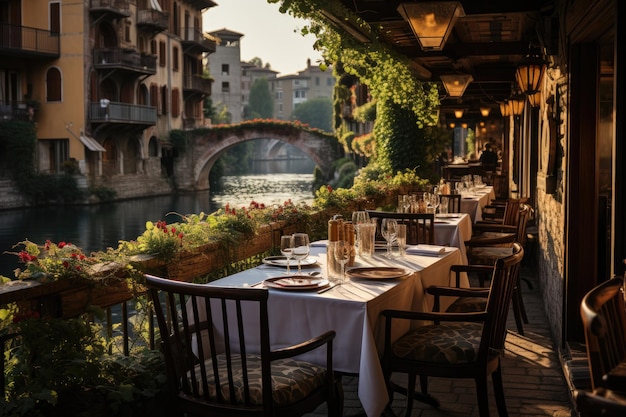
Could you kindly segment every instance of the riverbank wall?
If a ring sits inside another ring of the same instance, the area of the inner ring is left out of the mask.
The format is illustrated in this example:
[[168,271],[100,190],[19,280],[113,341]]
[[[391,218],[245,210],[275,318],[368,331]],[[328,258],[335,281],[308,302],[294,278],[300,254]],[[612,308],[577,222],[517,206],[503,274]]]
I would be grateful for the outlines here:
[[[171,194],[177,191],[171,182],[164,178],[158,176],[136,175],[121,175],[109,177],[101,177],[90,186],[99,186],[115,191],[114,201]],[[32,206],[29,202],[20,192],[13,180],[4,178],[0,178],[0,210],[4,210],[17,209]],[[89,183],[86,177],[81,176],[76,178],[79,189],[87,191]],[[94,198],[90,198],[79,204],[91,204],[102,202]]]

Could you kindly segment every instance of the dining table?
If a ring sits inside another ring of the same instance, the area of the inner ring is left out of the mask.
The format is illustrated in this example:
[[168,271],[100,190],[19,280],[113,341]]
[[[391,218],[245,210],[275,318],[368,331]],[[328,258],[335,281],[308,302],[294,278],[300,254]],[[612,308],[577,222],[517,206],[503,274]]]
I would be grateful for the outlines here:
[[495,198],[495,194],[493,186],[484,185],[479,187],[475,187],[470,190],[462,192],[461,204],[460,211],[464,213],[469,213],[472,223],[482,220],[482,212],[485,206],[489,204]]
[[436,214],[434,222],[435,233],[434,234],[434,243],[438,245],[455,247],[459,249],[462,258],[463,264],[467,264],[467,256],[465,242],[472,238],[472,221],[469,213],[450,213],[448,214]]
[[[326,241],[311,242],[310,255],[303,261],[302,276],[318,284],[304,288],[275,285],[281,278],[293,279],[294,267],[288,276],[285,267],[271,262],[265,262],[258,266],[206,284],[211,286],[265,288],[269,290],[268,313],[272,349],[278,349],[302,342],[329,330],[337,332],[333,344],[333,366],[336,371],[348,375],[358,375],[358,396],[368,417],[379,417],[389,400],[380,362],[384,341],[384,322],[380,313],[386,309],[396,309],[422,311],[432,311],[434,299],[424,290],[432,285],[455,285],[455,277],[450,272],[450,266],[463,263],[460,249],[450,246],[422,245],[407,248],[409,253],[403,256],[396,254],[389,259],[384,252],[377,252],[372,256],[356,256],[353,264],[346,268],[346,277],[342,283],[328,280]],[[318,349],[302,356],[302,360],[325,364],[325,350]],[[404,326],[394,326],[394,341],[408,330],[409,323]],[[253,343],[258,335],[246,334],[246,341]],[[442,299],[442,308],[446,308],[454,299]],[[465,276],[461,283],[464,288],[470,285]]]

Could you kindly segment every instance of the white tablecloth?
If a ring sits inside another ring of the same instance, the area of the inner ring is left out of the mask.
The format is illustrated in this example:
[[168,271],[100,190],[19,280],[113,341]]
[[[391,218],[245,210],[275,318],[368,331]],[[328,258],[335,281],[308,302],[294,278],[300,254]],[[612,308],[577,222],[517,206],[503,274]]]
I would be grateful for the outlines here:
[[[356,266],[402,266],[413,272],[405,279],[365,281],[350,280],[342,286],[337,286],[321,294],[314,291],[294,291],[271,289],[268,304],[272,348],[279,348],[301,342],[329,330],[335,330],[337,334],[333,346],[334,367],[337,371],[359,375],[358,395],[364,409],[369,417],[379,417],[388,401],[388,397],[380,363],[384,333],[381,311],[388,308],[427,311],[432,311],[433,297],[425,294],[424,289],[431,285],[454,285],[454,277],[448,273],[451,265],[462,263],[461,252],[456,248],[448,247],[445,255],[437,256],[408,255],[404,258],[387,259],[378,253],[372,258],[357,258]],[[284,274],[283,269],[263,265],[213,282],[208,285],[237,286],[252,285],[264,279]],[[321,270],[325,274],[326,255],[324,247],[312,245],[312,256],[318,260],[318,265],[304,271]],[[325,361],[324,350],[318,350],[302,358],[322,365]],[[399,328],[394,337],[399,337],[403,331]],[[246,334],[247,340],[251,340],[255,335]],[[468,282],[463,282],[463,286],[469,286]],[[442,307],[447,307],[445,300]]]
[[469,214],[473,223],[482,219],[482,209],[496,197],[492,186],[486,186],[482,188],[477,188],[474,192],[468,193],[463,193],[461,200],[461,212]]
[[471,238],[472,234],[472,222],[468,213],[461,213],[459,214],[441,215],[437,215],[434,222],[435,230],[435,244],[439,245],[455,247],[459,248],[464,265],[467,264],[467,260],[465,242]]

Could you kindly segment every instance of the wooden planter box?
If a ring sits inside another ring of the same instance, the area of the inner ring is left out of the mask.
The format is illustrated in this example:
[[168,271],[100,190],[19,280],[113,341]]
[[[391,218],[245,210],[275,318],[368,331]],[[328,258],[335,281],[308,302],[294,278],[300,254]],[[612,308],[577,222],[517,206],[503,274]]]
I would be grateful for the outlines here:
[[176,280],[190,282],[195,278],[209,274],[222,268],[231,263],[246,259],[262,253],[267,252],[280,245],[280,236],[297,232],[301,226],[297,224],[290,224],[283,222],[275,222],[261,227],[257,235],[239,245],[229,247],[219,243],[210,243],[190,251],[178,253],[175,258],[168,261],[160,261],[156,259],[145,259],[137,263],[138,267],[146,272]]

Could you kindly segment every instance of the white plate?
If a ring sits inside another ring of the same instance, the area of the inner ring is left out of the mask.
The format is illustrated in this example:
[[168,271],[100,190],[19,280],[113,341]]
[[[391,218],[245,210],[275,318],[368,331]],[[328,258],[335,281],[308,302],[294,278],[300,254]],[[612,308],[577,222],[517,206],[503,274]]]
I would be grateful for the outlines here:
[[[263,263],[266,264],[276,266],[287,267],[287,259],[283,256],[271,256],[263,259]],[[301,266],[309,266],[313,265],[317,262],[315,258],[309,258],[311,257],[301,260]],[[297,267],[298,263],[296,259],[290,259],[289,264],[290,267]]]
[[401,278],[407,276],[410,272],[404,268],[394,267],[357,267],[346,271],[346,275],[351,278],[362,279],[372,279],[376,280]]
[[283,276],[270,278],[264,281],[264,285],[269,288],[285,290],[309,290],[323,288],[329,284],[328,280],[324,278],[305,276],[307,275],[291,275],[287,276]]

